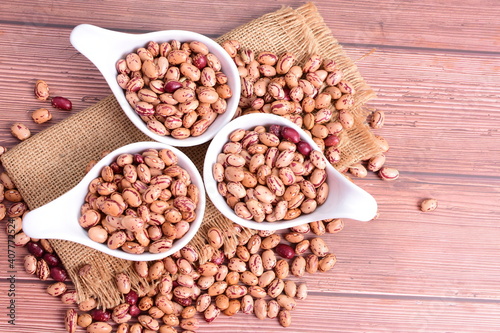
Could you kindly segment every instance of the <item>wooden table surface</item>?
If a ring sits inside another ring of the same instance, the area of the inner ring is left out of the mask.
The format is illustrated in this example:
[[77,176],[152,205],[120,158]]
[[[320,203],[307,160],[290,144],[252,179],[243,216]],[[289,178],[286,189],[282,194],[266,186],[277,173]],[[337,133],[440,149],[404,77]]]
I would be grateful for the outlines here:
[[[261,321],[253,316],[239,314],[231,318],[222,316],[210,324],[202,324],[199,332],[500,332],[500,191],[500,122],[500,3],[496,0],[386,0],[319,0],[314,3],[351,58],[357,59],[374,49],[374,53],[357,62],[363,76],[379,95],[369,107],[386,111],[386,127],[376,131],[390,142],[387,164],[400,170],[401,177],[395,182],[383,182],[374,174],[354,181],[378,199],[380,219],[367,223],[347,221],[343,232],[325,237],[339,261],[331,272],[306,276],[310,294],[293,313],[293,325],[285,330],[274,320]],[[111,29],[137,33],[168,29],[192,30],[214,38],[238,26],[284,5],[298,7],[304,3],[299,1],[200,1],[42,1],[22,0],[0,4],[0,145],[11,148],[19,142],[9,134],[9,126],[16,121],[25,122],[36,133],[108,96],[110,91],[100,74],[91,63],[69,44],[69,34],[76,24],[90,23]],[[0,332],[64,332],[63,315],[68,307],[44,292],[48,284],[26,274],[22,266],[26,248],[16,248],[13,269],[9,267],[6,234],[0,234]],[[75,107],[72,112],[54,111],[54,119],[43,126],[31,122],[30,113],[42,105],[31,95],[35,79],[46,79],[54,94],[70,97]],[[440,206],[434,213],[423,213],[418,210],[419,201],[428,197],[438,198]],[[8,324],[10,300],[15,300],[15,326]],[[13,274],[16,282],[8,281]]]

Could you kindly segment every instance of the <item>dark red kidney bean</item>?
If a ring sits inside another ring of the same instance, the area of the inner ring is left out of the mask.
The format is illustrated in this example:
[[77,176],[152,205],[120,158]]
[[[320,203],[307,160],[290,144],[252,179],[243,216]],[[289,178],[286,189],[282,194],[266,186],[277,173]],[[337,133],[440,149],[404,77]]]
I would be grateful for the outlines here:
[[340,139],[338,136],[334,135],[329,135],[328,137],[324,139],[324,143],[326,147],[335,146],[336,146],[340,143]]
[[294,257],[295,256],[295,252],[293,248],[289,245],[285,244],[280,244],[276,246],[275,250],[277,254],[286,259],[290,259]]
[[289,141],[294,143],[298,143],[300,140],[300,136],[298,132],[294,129],[289,127],[284,127],[281,132],[282,138]]
[[62,282],[66,280],[68,277],[68,275],[65,269],[61,267],[52,267],[50,270],[50,275],[52,278],[53,279],[58,282]]
[[54,254],[50,253],[45,253],[43,256],[43,258],[47,263],[50,267],[55,267],[60,265],[61,263],[60,259]]
[[269,129],[269,132],[275,135],[279,138],[281,139],[282,138],[281,133],[282,127],[279,125],[274,125],[276,124],[272,125],[271,125]]
[[137,317],[139,314],[140,316],[141,310],[137,307],[138,306],[134,304],[130,306],[128,312],[132,317]]
[[45,251],[43,249],[40,244],[31,241],[27,243],[27,246],[28,252],[38,258],[41,258],[44,254]]
[[72,108],[72,103],[69,99],[62,97],[59,96],[51,98],[51,102],[52,106],[55,108],[67,111],[70,111]]
[[312,150],[311,146],[306,142],[304,141],[299,141],[297,144],[297,151],[303,155],[306,156],[308,156]]
[[135,291],[131,290],[130,292],[125,295],[125,302],[131,305],[135,305],[138,301],[138,295]]
[[174,92],[178,89],[183,87],[182,83],[181,82],[172,80],[173,81],[167,81],[169,82],[165,83],[164,88],[165,92],[169,93],[173,93]]
[[207,66],[207,59],[205,55],[201,54],[198,54],[193,57],[192,58],[192,64],[201,70]]
[[99,309],[94,309],[91,313],[92,318],[94,321],[105,322],[109,321],[111,318],[111,313],[107,311]]

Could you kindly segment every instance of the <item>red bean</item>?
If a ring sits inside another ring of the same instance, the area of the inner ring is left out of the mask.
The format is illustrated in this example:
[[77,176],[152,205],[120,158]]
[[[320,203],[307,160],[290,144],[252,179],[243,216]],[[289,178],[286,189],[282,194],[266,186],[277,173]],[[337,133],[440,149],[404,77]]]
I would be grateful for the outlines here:
[[168,81],[164,86],[164,88],[165,92],[170,93],[172,93],[178,89],[183,87],[181,82],[175,81]]
[[201,70],[207,66],[207,59],[205,55],[201,54],[197,54],[192,58],[192,62],[197,68]]
[[131,305],[135,305],[138,301],[138,295],[135,291],[131,290],[130,292],[125,295],[125,302]]
[[306,142],[304,141],[299,141],[297,144],[297,151],[303,155],[306,156],[308,156],[312,150],[311,146]]
[[138,306],[134,304],[130,306],[129,309],[128,313],[133,317],[137,317],[141,312],[141,310],[137,307]]
[[326,147],[335,146],[337,146],[340,142],[340,138],[336,135],[329,135],[328,137],[324,139],[324,143]]
[[109,321],[111,319],[111,315],[110,312],[104,310],[98,309],[94,309],[91,313],[92,318],[94,321],[105,322]]
[[43,256],[44,252],[43,248],[37,243],[31,241],[27,243],[27,246],[28,252],[38,258],[40,258]]
[[54,254],[49,253],[45,253],[43,256],[43,258],[47,263],[49,266],[54,267],[59,266],[61,263],[60,259]]
[[67,111],[70,111],[72,108],[72,103],[69,99],[62,97],[59,96],[51,98],[51,102],[52,106],[55,108]]
[[284,127],[281,132],[283,139],[290,141],[294,143],[298,143],[300,140],[300,136],[298,132],[294,129],[289,127]]
[[276,246],[275,250],[277,254],[286,259],[290,259],[294,257],[295,256],[295,252],[293,248],[290,246],[286,244],[280,244]]
[[282,138],[281,133],[282,127],[279,125],[274,125],[276,124],[269,126],[269,132],[273,133],[275,135],[279,138],[281,139]]
[[66,280],[68,276],[68,275],[65,269],[61,267],[52,267],[50,270],[50,275],[54,280],[58,282],[62,282]]

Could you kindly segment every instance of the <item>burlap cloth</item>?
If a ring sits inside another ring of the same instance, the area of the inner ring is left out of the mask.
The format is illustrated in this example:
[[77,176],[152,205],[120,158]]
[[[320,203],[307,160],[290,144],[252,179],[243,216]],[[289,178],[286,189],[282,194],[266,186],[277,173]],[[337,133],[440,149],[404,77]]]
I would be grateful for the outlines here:
[[[30,209],[34,209],[51,201],[66,192],[78,183],[84,175],[85,166],[92,159],[98,159],[102,151],[115,149],[128,143],[151,140],[135,128],[122,111],[114,97],[110,96],[90,107],[56,124],[18,145],[2,156],[2,163],[19,190]],[[217,41],[221,42],[228,39],[238,39],[243,46],[252,49],[256,52],[266,50],[280,53],[287,51],[294,53],[301,62],[309,53],[317,53],[336,60],[346,77],[356,87],[355,104],[351,111],[355,114],[355,126],[344,134],[341,145],[342,158],[337,167],[343,168],[361,160],[372,156],[380,151],[375,142],[366,124],[366,112],[362,106],[376,95],[365,82],[353,62],[345,53],[326,25],[314,5],[310,3],[294,9],[287,7],[265,15],[240,27],[220,37]],[[116,272],[125,272],[131,275],[134,289],[147,289],[149,285],[147,280],[139,278],[135,273],[131,262],[109,256],[79,244],[58,240],[51,240],[51,244],[60,257],[74,284],[80,300],[95,297],[101,307],[109,308],[119,304],[122,300],[113,278]],[[230,224],[208,201],[204,222],[194,242],[197,247],[204,243],[207,227],[213,224]],[[181,149],[201,168],[207,145]],[[85,264],[91,264],[93,268],[92,273],[83,278],[78,275],[78,269]]]

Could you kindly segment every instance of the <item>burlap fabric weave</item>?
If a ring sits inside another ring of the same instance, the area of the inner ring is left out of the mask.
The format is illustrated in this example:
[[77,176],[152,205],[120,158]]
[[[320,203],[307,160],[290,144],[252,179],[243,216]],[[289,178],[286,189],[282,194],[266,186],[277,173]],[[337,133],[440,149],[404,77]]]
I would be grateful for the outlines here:
[[[21,143],[2,156],[2,163],[19,190],[30,209],[35,209],[53,200],[75,186],[84,175],[84,169],[89,160],[98,159],[102,151],[115,149],[128,143],[151,140],[135,128],[125,115],[114,97],[111,96],[76,114]],[[355,126],[344,133],[341,141],[342,159],[337,167],[342,168],[372,156],[380,151],[366,124],[366,113],[363,107],[375,94],[365,82],[353,62],[345,53],[326,25],[313,4],[306,4],[294,10],[287,7],[265,15],[240,27],[220,37],[217,41],[221,42],[228,39],[235,39],[240,41],[242,45],[257,52],[264,50],[280,53],[286,51],[294,53],[302,62],[309,53],[318,53],[325,57],[333,58],[344,72],[345,76],[356,88],[355,103],[351,111],[355,116]],[[132,278],[133,288],[147,290],[149,286],[148,281],[139,277],[135,273],[131,262],[109,256],[79,244],[58,240],[51,240],[52,245],[68,271],[78,293],[80,301],[95,296],[100,307],[109,308],[119,304],[122,300],[114,281],[114,275],[119,272],[127,272]],[[208,225],[230,223],[208,202],[203,225],[194,241],[196,246],[202,246]],[[207,144],[181,149],[201,168]],[[91,264],[93,269],[89,275],[81,278],[78,274],[79,268],[85,264]]]

